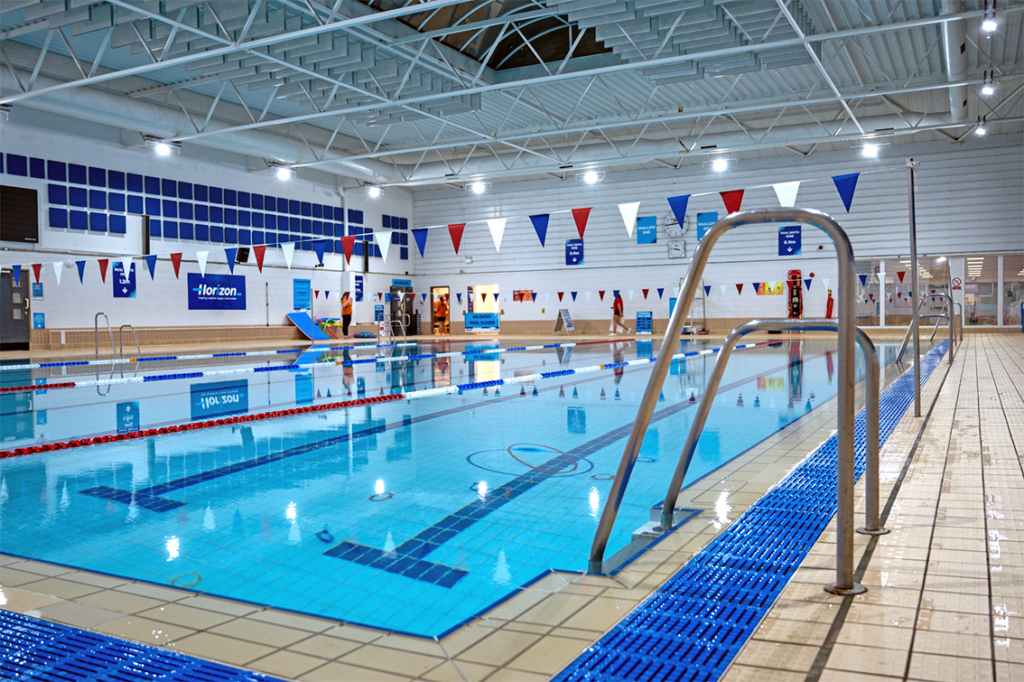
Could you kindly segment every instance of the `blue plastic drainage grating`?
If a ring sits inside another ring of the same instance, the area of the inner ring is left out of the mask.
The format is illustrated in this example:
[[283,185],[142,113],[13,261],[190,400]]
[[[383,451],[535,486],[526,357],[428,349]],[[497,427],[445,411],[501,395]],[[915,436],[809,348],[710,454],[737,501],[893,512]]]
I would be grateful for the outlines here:
[[[788,476],[747,510],[731,527],[718,536],[654,594],[555,678],[556,682],[610,682],[614,681],[661,682],[684,680],[711,682],[718,679],[744,644],[836,512],[836,436],[832,437]],[[903,373],[880,397],[880,444],[886,441],[913,400],[913,370]],[[856,475],[859,479],[865,469],[865,417],[863,411],[856,418]],[[944,340],[921,359],[921,381],[925,383],[949,348]]]
[[146,645],[125,641],[0,610],[0,679],[39,680],[62,682],[284,682],[278,679],[254,672],[241,670]]

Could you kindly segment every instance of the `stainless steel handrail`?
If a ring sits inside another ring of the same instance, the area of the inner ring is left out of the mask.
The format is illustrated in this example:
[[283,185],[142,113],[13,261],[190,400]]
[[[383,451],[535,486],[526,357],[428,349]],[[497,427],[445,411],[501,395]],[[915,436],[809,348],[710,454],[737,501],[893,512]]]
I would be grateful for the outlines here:
[[[835,331],[839,328],[836,322],[826,319],[813,319],[799,320],[781,319],[777,320],[754,320],[741,325],[730,332],[721,347],[690,427],[689,433],[667,491],[662,510],[661,525],[662,532],[668,532],[674,524],[674,512],[676,503],[729,359],[735,346],[745,335],[759,331]],[[855,327],[856,340],[866,357],[866,398],[865,415],[866,437],[866,494],[865,525],[857,530],[862,533],[880,535],[890,532],[879,525],[879,397],[880,391],[879,362],[874,344],[862,329]],[[852,554],[847,569],[852,572]]]
[[98,358],[98,318],[102,315],[105,320],[108,332],[109,339],[112,347],[112,351],[116,356],[117,352],[117,349],[114,342],[110,326],[109,319],[105,313],[99,311],[94,318],[94,331],[95,353]]
[[137,347],[138,356],[141,356],[141,350],[135,328],[130,324],[124,324],[119,327],[119,354],[123,356],[123,330],[127,327],[132,331]]
[[[838,466],[837,493],[838,503],[837,567],[852,566],[853,544],[853,522],[852,493],[854,482],[854,343],[855,286],[854,253],[847,234],[835,220],[823,212],[811,209],[784,208],[734,213],[717,222],[704,236],[694,253],[690,269],[669,323],[658,358],[655,363],[597,528],[590,553],[589,571],[599,573],[603,570],[604,552],[634,466],[672,360],[671,348],[679,341],[681,329],[713,247],[725,233],[736,227],[769,223],[807,223],[824,231],[831,239],[836,249],[838,264]],[[836,591],[846,593],[856,589],[852,569],[837,568]]]
[[907,348],[914,326],[919,318],[926,317],[932,317],[932,315],[921,315],[920,310],[927,298],[936,297],[940,297],[946,299],[949,303],[949,315],[938,315],[938,317],[947,319],[949,326],[949,342],[948,361],[950,365],[953,363],[955,347],[954,344],[954,328],[952,319],[953,301],[949,294],[941,292],[936,293],[930,293],[921,297],[918,304],[912,313],[912,319],[901,345],[896,358],[897,363],[901,362],[903,356]]

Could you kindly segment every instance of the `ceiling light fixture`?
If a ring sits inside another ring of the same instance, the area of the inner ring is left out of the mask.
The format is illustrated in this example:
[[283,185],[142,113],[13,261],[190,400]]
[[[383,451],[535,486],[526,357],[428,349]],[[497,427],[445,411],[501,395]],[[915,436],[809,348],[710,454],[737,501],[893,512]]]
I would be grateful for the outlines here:
[[469,186],[472,192],[479,195],[484,193],[487,189],[490,183],[486,183],[482,181],[475,181]]
[[723,172],[727,170],[728,166],[728,160],[723,158],[718,158],[713,161],[712,167],[715,172]]
[[862,151],[863,156],[870,158],[878,158],[879,149],[878,145],[868,143],[863,146]]
[[584,175],[584,181],[588,184],[593,184],[597,183],[600,179],[596,171],[587,171]]
[[367,187],[367,193],[370,198],[378,198],[382,192],[382,188],[378,186],[372,185]]
[[938,263],[941,263],[946,261],[947,260],[945,256],[941,256],[936,259],[937,264]]
[[989,7],[986,11],[982,24],[982,28],[985,32],[990,34],[996,31],[998,27],[995,17],[995,10]]
[[282,180],[288,180],[295,176],[295,172],[294,169],[285,166],[281,166],[276,168],[276,175],[277,179]]
[[985,117],[979,117],[977,125],[975,132],[977,136],[982,136],[986,135],[987,131],[985,124]]
[[171,149],[169,145],[163,142],[159,142],[154,146],[155,152],[158,156],[169,156],[171,153]]
[[164,157],[180,152],[180,142],[163,140],[150,136],[144,136],[144,145],[149,148],[152,148],[157,155]]
[[991,76],[986,71],[985,82],[981,89],[982,95],[986,96],[990,96],[995,93],[995,89],[992,80]]

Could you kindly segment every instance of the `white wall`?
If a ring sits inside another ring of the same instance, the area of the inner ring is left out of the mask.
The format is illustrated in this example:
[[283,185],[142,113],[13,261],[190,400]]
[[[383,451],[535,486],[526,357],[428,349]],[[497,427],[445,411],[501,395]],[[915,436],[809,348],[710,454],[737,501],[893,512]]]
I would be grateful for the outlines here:
[[[558,291],[580,291],[576,303],[569,306],[576,318],[610,317],[610,301],[599,301],[597,290],[635,289],[632,302],[625,295],[628,318],[638,309],[655,311],[655,317],[667,317],[669,293],[688,269],[689,260],[668,260],[663,220],[671,213],[666,197],[691,193],[687,214],[691,225],[684,237],[688,257],[697,245],[696,213],[726,210],[718,192],[746,188],[743,209],[779,207],[772,183],[802,180],[796,206],[820,209],[836,217],[850,235],[858,260],[908,255],[906,157],[920,162],[917,191],[918,253],[923,255],[1018,252],[1024,242],[1021,197],[1024,192],[1024,135],[983,138],[972,137],[963,147],[940,143],[882,147],[879,159],[865,159],[858,150],[732,162],[729,170],[719,174],[706,167],[618,173],[611,172],[597,185],[585,185],[570,173],[567,181],[549,180],[491,185],[483,196],[453,189],[416,192],[415,201],[416,227],[468,222],[457,257],[446,228],[430,229],[424,260],[417,255],[418,288],[441,284],[465,293],[465,285],[498,283],[504,293],[519,288],[553,293],[546,306],[543,294],[537,304],[503,303],[507,320],[554,319]],[[824,234],[805,226],[801,258],[777,258],[777,228],[769,226],[745,229],[721,239],[703,276],[712,289],[708,304],[708,317],[782,316],[786,309],[786,296],[755,296],[752,282],[784,280],[789,269],[800,269],[804,278],[814,271],[816,278],[805,298],[805,317],[824,314],[825,277],[836,280],[834,253]],[[659,232],[657,245],[639,245],[628,235],[615,205],[640,200],[639,216],[658,216]],[[583,266],[565,266],[564,240],[579,237],[569,209],[590,206]],[[861,172],[850,213],[846,213],[830,176]],[[542,249],[527,216],[551,212],[546,248]],[[480,220],[508,217],[499,255],[485,223]],[[642,303],[641,288],[667,288],[664,300]],[[459,319],[459,306],[453,304],[453,319]],[[742,295],[736,293],[737,282],[745,283]],[[592,291],[589,304],[581,292]],[[728,286],[722,297],[719,284]]]
[[[286,324],[285,314],[292,311],[292,279],[311,279],[313,289],[332,291],[329,305],[321,296],[313,311],[320,316],[340,316],[338,293],[350,287],[342,254],[325,254],[323,269],[318,267],[315,252],[296,249],[291,270],[287,270],[281,248],[267,248],[262,275],[257,269],[254,254],[250,254],[248,265],[237,265],[234,273],[247,275],[247,311],[191,311],[187,309],[186,272],[199,272],[196,250],[210,250],[207,273],[228,273],[224,245],[189,240],[153,238],[150,252],[160,256],[153,282],[142,260],[136,264],[138,291],[136,299],[113,299],[110,271],[104,284],[94,258],[142,254],[141,219],[128,213],[128,234],[118,235],[49,227],[47,180],[1,174],[3,184],[36,189],[39,193],[40,242],[36,245],[0,241],[0,265],[21,264],[30,275],[30,263],[43,262],[44,299],[33,301],[33,312],[45,312],[47,328],[78,328],[92,326],[95,312],[106,311],[114,325],[128,322],[138,326],[265,325],[269,319],[271,325]],[[124,149],[115,130],[85,126],[88,136],[63,134],[52,129],[55,124],[42,113],[38,128],[15,115],[15,111],[0,133],[0,152],[93,166],[340,207],[343,201],[332,175],[302,171],[297,178],[280,182],[270,171],[249,172],[238,166],[245,158],[185,147],[180,155],[160,158],[144,147]],[[345,206],[365,212],[363,226],[380,230],[382,214],[412,218],[412,194],[396,187],[377,200],[370,200],[362,190],[348,190]],[[402,261],[394,247],[385,265],[379,258],[370,258],[370,273],[393,273],[399,276],[412,271],[412,260]],[[367,300],[355,306],[356,321],[372,321],[373,310],[367,285]],[[168,253],[184,252],[180,278],[176,281]],[[84,283],[80,284],[73,261],[89,258]],[[51,261],[68,261],[58,289]],[[352,257],[352,268],[362,270],[362,258]],[[390,278],[371,274],[367,279],[384,281]]]

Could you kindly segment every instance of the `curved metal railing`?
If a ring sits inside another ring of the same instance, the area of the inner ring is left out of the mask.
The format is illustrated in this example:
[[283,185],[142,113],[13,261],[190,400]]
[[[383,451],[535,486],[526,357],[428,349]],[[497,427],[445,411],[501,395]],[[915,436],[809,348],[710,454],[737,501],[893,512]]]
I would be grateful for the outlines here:
[[141,356],[141,350],[136,330],[131,324],[124,324],[119,327],[119,355],[123,355],[123,330],[126,328],[130,329],[134,338],[137,348],[138,356]]
[[[760,331],[837,331],[837,322],[826,319],[814,319],[798,320],[784,319],[780,320],[754,320],[741,325],[730,332],[721,347],[699,403],[662,507],[661,530],[666,533],[674,524],[674,511],[677,500],[728,362],[736,345],[745,335]],[[880,388],[879,363],[875,346],[864,331],[855,327],[856,341],[864,353],[866,361],[866,399],[865,416],[866,438],[866,495],[865,524],[858,532],[878,535],[890,532],[879,525],[879,400]],[[852,514],[853,505],[847,507]],[[852,563],[847,569],[852,572]]]
[[836,249],[838,265],[838,430],[837,434],[838,456],[837,498],[839,502],[837,530],[837,590],[845,593],[855,589],[852,570],[853,552],[854,420],[854,353],[855,275],[853,250],[847,235],[840,225],[825,213],[811,209],[784,208],[740,212],[729,215],[710,228],[698,245],[663,341],[662,350],[655,363],[597,528],[590,553],[589,571],[602,573],[606,546],[660,393],[672,361],[671,348],[678,342],[686,315],[692,303],[711,252],[718,240],[728,231],[741,226],[786,223],[805,223],[819,228],[830,237]]
[[[954,338],[953,306],[954,302],[950,295],[942,292],[930,293],[922,296],[913,314],[914,315],[908,328],[897,355],[896,362],[901,362],[903,356],[908,346],[913,330],[914,320],[921,318],[925,318],[936,317],[947,320],[949,328],[949,350],[948,352],[949,364],[953,364],[955,348]],[[949,305],[949,314],[929,315],[921,315],[920,310],[927,298],[933,298],[935,297],[944,298]]]
[[94,318],[94,333],[95,353],[98,358],[98,320],[100,316],[104,317],[112,350],[115,356],[117,355],[117,349],[114,343],[112,332],[108,318],[106,314],[102,312],[97,312]]

